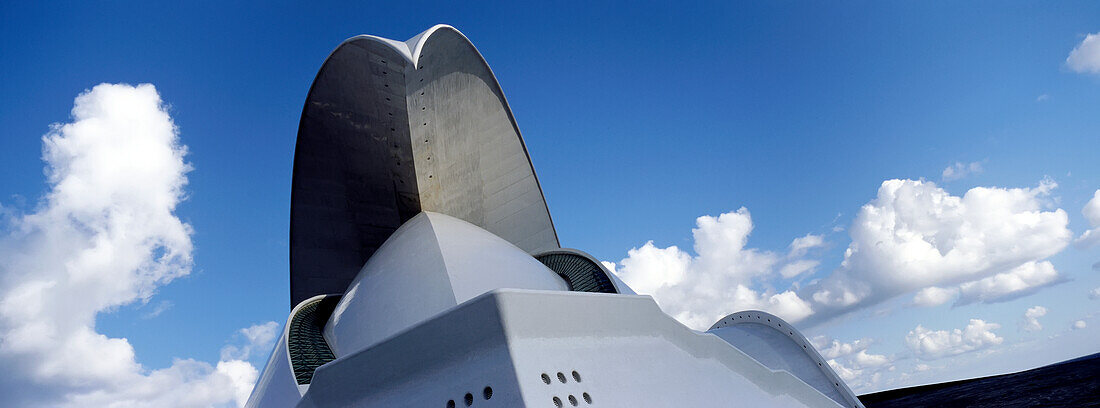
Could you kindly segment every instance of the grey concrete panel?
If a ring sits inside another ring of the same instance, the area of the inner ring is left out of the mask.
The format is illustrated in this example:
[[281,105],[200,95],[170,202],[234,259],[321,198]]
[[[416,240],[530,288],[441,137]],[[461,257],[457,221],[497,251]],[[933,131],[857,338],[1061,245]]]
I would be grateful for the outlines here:
[[378,246],[406,220],[420,211],[407,125],[408,121],[404,100],[406,59],[391,47],[368,39],[352,39],[340,45],[322,66],[308,95],[301,119],[295,153],[291,207],[290,257],[291,269],[291,305],[317,294],[343,293],[347,285]]
[[442,27],[426,37],[416,58],[418,66],[407,71],[408,110],[412,124],[413,147],[423,210],[448,214],[475,224],[529,252],[538,252],[559,247],[542,192],[512,114],[496,79],[480,54],[462,34],[450,27]]
[[340,45],[324,63],[308,95],[299,128],[295,155],[291,208],[291,305],[317,294],[342,293],[371,255],[400,225],[423,210],[447,214],[477,225],[531,253],[557,248],[559,243],[546,204],[521,136],[500,87],[481,55],[461,33],[448,26],[435,26],[405,43],[368,36],[353,37]]

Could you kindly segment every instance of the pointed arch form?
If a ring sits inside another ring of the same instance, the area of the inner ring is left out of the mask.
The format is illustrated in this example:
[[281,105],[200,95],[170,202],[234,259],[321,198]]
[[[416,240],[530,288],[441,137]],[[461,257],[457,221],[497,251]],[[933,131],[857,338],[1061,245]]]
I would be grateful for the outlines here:
[[531,160],[505,96],[486,61],[465,35],[448,25],[437,25],[405,42],[364,35],[346,39],[326,59],[313,82],[303,110],[296,143],[292,184],[290,232],[291,306],[320,293],[342,293],[371,255],[399,226],[424,210],[460,218],[499,236],[531,254],[559,248],[556,232]]

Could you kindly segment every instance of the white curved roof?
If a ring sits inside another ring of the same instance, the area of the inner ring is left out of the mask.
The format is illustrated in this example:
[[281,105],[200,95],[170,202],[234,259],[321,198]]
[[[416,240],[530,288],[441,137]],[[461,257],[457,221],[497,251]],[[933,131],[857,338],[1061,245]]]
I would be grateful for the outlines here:
[[568,291],[568,284],[554,272],[516,246],[470,223],[442,214],[426,212],[413,218],[395,232],[364,266],[338,304],[325,327],[325,337],[337,358],[366,348],[455,306],[493,289],[504,288]]

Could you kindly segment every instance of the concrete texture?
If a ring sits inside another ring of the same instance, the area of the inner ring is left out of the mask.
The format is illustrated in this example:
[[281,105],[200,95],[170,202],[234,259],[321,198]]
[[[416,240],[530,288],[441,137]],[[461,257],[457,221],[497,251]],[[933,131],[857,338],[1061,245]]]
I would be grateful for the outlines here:
[[539,252],[559,247],[550,215],[514,118],[499,86],[488,65],[466,37],[450,26],[436,26],[405,43],[368,36],[353,37],[339,46],[323,64],[308,95],[299,128],[295,156],[291,205],[291,306],[317,294],[342,293],[371,255],[400,225],[423,210],[442,213],[473,223],[529,252]]

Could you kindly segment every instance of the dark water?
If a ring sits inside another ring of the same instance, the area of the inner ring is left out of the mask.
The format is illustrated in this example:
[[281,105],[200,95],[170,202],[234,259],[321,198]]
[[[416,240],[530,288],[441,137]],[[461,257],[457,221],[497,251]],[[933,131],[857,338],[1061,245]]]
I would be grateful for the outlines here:
[[860,400],[869,408],[922,407],[1100,407],[1100,352],[1091,355],[1026,371],[1016,373],[885,391],[859,396]]

